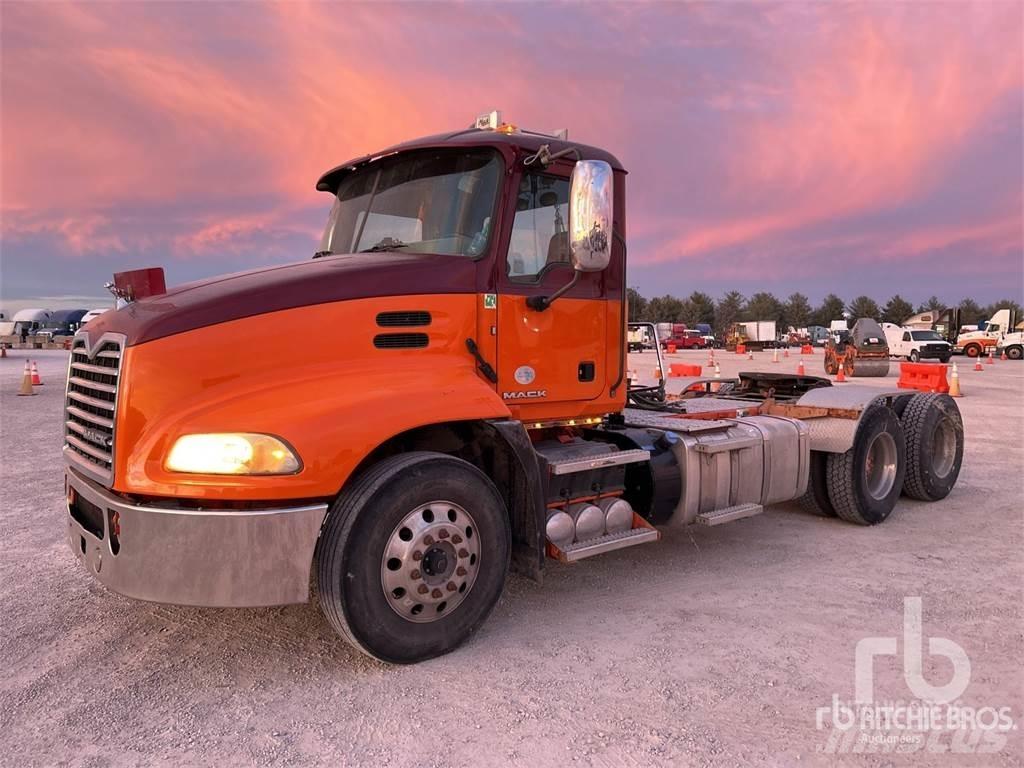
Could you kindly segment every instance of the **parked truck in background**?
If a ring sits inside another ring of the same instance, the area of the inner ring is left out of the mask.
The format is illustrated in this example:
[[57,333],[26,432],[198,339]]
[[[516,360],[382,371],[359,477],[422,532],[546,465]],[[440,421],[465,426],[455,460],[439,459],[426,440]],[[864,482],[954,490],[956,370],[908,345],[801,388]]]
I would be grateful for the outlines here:
[[740,344],[751,350],[759,350],[774,347],[777,342],[776,335],[776,321],[747,321],[735,323],[729,331],[726,348],[733,351]]
[[995,354],[1001,356],[1004,352],[1008,358],[1014,360],[1020,360],[1024,355],[1024,331],[1013,331],[1015,332],[1005,333],[997,344]]
[[[661,529],[726,523],[760,513],[766,505],[797,499],[808,510],[866,526],[883,522],[902,494],[933,501],[947,496],[958,478],[964,435],[956,402],[945,396],[883,387],[833,386],[825,377],[745,373],[685,400],[667,397],[664,381],[636,388],[626,385],[626,169],[603,149],[513,127],[492,112],[467,130],[419,139],[345,162],[324,174],[316,186],[333,200],[324,235],[314,259],[163,289],[123,272],[113,282],[125,305],[90,321],[73,339],[64,412],[68,543],[85,568],[111,590],[143,600],[191,605],[247,607],[306,602],[312,574],[329,625],[359,650],[387,662],[410,663],[451,651],[478,630],[500,597],[510,567],[538,581],[549,567],[659,540]],[[347,329],[295,355],[295,329],[323,325]]]
[[649,326],[645,325],[635,328],[631,327],[628,332],[628,352],[641,352],[648,349],[653,349],[655,345],[653,334]]
[[955,343],[955,351],[971,357],[977,357],[994,351],[1004,333],[1012,329],[1016,321],[1015,314],[1011,309],[1005,308],[997,311],[994,315],[981,325],[979,330],[959,333]]
[[881,323],[888,346],[888,352],[891,357],[904,358],[912,362],[917,362],[923,359],[936,359],[943,363],[948,362],[952,354],[952,347],[938,332],[931,330],[904,328],[891,323]]

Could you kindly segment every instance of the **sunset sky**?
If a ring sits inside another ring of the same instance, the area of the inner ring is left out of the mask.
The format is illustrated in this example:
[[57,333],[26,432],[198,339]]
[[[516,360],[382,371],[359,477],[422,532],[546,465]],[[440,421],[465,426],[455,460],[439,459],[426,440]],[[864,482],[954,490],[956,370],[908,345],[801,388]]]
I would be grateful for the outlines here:
[[498,107],[510,122],[537,129],[569,128],[571,138],[612,150],[628,168],[629,281],[645,294],[770,290],[782,296],[799,289],[816,301],[831,290],[848,299],[863,292],[883,301],[897,291],[916,303],[933,294],[952,302],[968,295],[982,302],[1024,294],[1024,58],[1024,6],[1021,2],[709,4],[440,4],[82,3],[2,2],[2,303],[65,296],[103,297],[102,285],[116,269],[163,265],[170,283],[310,257],[331,201],[313,188],[318,173],[347,159],[419,135],[466,127],[477,114]]

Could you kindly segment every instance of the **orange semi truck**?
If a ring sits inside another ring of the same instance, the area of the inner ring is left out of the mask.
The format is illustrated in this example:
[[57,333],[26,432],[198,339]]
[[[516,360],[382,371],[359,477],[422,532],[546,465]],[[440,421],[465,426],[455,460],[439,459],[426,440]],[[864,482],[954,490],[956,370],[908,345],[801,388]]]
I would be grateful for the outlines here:
[[[666,395],[664,381],[632,388],[626,380],[626,170],[605,150],[509,126],[492,112],[467,130],[420,139],[349,161],[322,175],[316,186],[334,202],[315,258],[165,289],[159,269],[118,274],[113,288],[125,305],[94,319],[73,338],[64,412],[68,541],[85,568],[112,591],[143,600],[198,606],[247,607],[307,602],[312,579],[324,614],[340,635],[364,652],[387,662],[411,663],[451,651],[481,626],[499,598],[510,567],[539,581],[547,567],[658,540],[662,527],[716,525],[758,514],[767,505],[794,500],[816,513],[870,526],[887,519],[901,494],[932,501],[946,497],[957,480],[963,454],[963,427],[955,402],[945,396],[831,383],[818,377],[751,373],[732,379],[682,381],[682,396]],[[295,329],[321,325],[348,329],[323,343],[297,348]]]

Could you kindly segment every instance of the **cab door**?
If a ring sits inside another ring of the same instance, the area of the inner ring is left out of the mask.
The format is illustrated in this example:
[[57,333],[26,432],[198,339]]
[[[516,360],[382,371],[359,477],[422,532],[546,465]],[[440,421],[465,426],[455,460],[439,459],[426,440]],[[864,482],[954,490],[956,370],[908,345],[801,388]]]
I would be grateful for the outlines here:
[[605,278],[602,272],[583,273],[575,286],[541,312],[526,304],[531,297],[550,296],[571,281],[575,273],[570,262],[568,225],[570,177],[568,168],[561,174],[548,169],[543,172],[524,170],[518,175],[513,219],[504,260],[497,263],[497,362],[499,394],[521,420],[570,419],[588,412],[587,404],[603,395],[609,376],[608,343],[609,306],[605,298]]

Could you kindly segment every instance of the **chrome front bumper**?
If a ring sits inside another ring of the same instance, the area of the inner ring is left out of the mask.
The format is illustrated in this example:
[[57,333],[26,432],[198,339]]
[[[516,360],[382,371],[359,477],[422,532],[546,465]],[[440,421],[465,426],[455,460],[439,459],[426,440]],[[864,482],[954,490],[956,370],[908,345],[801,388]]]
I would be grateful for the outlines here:
[[311,564],[318,535],[327,510],[327,504],[259,510],[195,510],[133,505],[67,467],[66,483],[68,539],[72,550],[87,569],[109,589],[132,598],[156,602],[209,607],[253,607],[307,602]]

